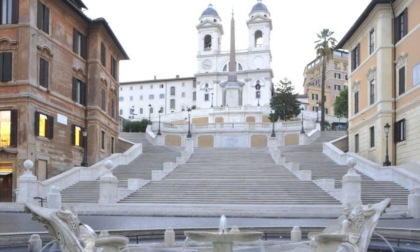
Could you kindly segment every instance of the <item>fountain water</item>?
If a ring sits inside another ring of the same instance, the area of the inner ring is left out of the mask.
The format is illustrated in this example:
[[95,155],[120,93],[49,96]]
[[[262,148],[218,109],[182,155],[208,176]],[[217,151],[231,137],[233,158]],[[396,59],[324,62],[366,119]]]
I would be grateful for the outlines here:
[[388,246],[391,250],[393,252],[395,252],[393,248],[386,238],[383,236],[375,232],[374,233],[374,234],[380,237]]
[[227,233],[225,232],[227,231],[226,228],[227,224],[226,223],[226,217],[223,215],[222,215],[219,222],[219,234]]

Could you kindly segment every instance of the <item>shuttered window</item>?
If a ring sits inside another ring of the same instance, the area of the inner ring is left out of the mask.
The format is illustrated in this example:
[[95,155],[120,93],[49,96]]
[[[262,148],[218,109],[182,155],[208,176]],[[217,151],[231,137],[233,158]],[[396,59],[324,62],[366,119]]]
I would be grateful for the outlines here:
[[80,56],[85,59],[87,58],[87,37],[79,32],[77,29],[74,29],[73,32],[73,51]]
[[394,37],[395,43],[396,43],[404,37],[408,32],[408,9],[406,8],[399,16],[394,19]]
[[39,69],[39,85],[45,88],[48,88],[49,82],[49,62],[46,60],[42,58],[40,58]]
[[9,24],[16,24],[18,23],[19,13],[19,1],[17,0],[0,0],[0,25]]
[[45,137],[51,139],[53,138],[54,122],[54,117],[39,112],[35,112],[35,135]]
[[80,80],[75,78],[73,78],[72,89],[72,100],[82,105],[86,105],[86,84]]
[[0,53],[0,76],[1,82],[7,82],[12,80],[12,53],[8,52],[2,52],[4,53]]
[[50,13],[49,8],[39,1],[38,1],[37,20],[37,28],[41,30],[48,34],[49,34],[49,25]]

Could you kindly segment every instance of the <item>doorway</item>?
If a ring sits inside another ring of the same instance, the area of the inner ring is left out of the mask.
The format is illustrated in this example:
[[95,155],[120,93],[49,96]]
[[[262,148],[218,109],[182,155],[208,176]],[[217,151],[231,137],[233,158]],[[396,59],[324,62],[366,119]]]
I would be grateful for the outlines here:
[[12,202],[13,184],[13,172],[12,174],[13,168],[13,164],[11,163],[0,163],[0,202]]

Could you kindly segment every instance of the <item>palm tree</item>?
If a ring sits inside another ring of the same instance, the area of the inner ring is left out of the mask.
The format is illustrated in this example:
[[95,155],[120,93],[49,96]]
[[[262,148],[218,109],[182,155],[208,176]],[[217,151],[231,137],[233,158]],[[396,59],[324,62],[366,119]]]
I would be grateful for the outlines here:
[[315,45],[316,53],[318,58],[322,58],[322,69],[321,92],[321,100],[320,104],[321,112],[321,131],[324,131],[325,127],[324,128],[325,120],[325,81],[326,69],[327,61],[332,58],[334,48],[337,41],[332,36],[334,32],[327,29],[323,29],[320,34],[317,34],[318,39],[319,40],[315,41],[316,47]]

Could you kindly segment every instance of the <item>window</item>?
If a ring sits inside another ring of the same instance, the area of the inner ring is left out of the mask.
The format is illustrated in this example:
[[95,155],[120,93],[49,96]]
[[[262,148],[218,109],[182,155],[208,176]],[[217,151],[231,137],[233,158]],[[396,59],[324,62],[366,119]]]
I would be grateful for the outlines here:
[[[49,23],[50,13],[49,8],[39,1],[38,0],[37,19],[37,25],[38,29],[39,29],[48,34],[49,34]],[[17,2],[16,0],[15,2]]]
[[211,35],[206,35],[204,38],[204,50],[206,51],[211,50],[212,43],[212,39]]
[[193,88],[196,88],[196,81],[193,81]]
[[262,47],[263,43],[263,35],[261,31],[259,30],[258,29],[255,33],[255,47]]
[[106,48],[104,43],[101,43],[101,63],[105,68],[106,66]]
[[181,97],[184,98],[185,98],[185,92],[182,92]]
[[123,109],[120,109],[119,112],[120,115],[123,115]]
[[39,112],[35,112],[35,135],[45,137],[51,139],[53,138],[53,136],[54,118],[45,114]]
[[171,96],[175,95],[175,87],[171,87],[170,90],[170,95],[173,95]]
[[153,85],[150,85],[150,89],[153,89]]
[[130,90],[133,90],[133,88],[134,87],[130,86]]
[[0,53],[0,72],[1,82],[7,82],[12,80],[12,53],[8,52],[2,52],[4,53]]
[[111,117],[115,119],[115,101],[113,97],[111,100]]
[[143,100],[143,95],[140,95],[140,100]]
[[122,96],[120,96],[119,99],[119,101],[123,102],[124,101],[124,97]]
[[341,74],[339,73],[334,73],[334,78],[339,79],[341,79]]
[[261,98],[260,93],[260,91],[256,91],[256,96],[254,97],[258,99]]
[[1,25],[6,24],[17,24],[18,22],[19,6],[18,8],[19,1],[13,0],[0,0],[0,23]]
[[164,94],[160,94],[159,97],[160,99],[164,99],[165,97],[165,95]]
[[394,19],[394,35],[395,43],[396,43],[404,37],[408,32],[408,9],[406,8],[399,16]]
[[348,75],[345,75],[345,80],[348,80]]
[[114,137],[111,137],[111,154],[113,154],[114,153],[115,139]]
[[84,139],[82,133],[82,128],[78,126],[74,125],[72,125],[72,145],[77,146],[78,146],[82,147],[84,143]]
[[210,94],[206,93],[204,95],[204,101],[209,101],[209,95]]
[[160,84],[160,88],[164,88],[164,84]]
[[87,37],[79,32],[77,29],[74,29],[73,32],[73,52],[85,59],[87,58]]
[[354,94],[354,114],[357,114],[359,111],[359,93],[357,90]]
[[373,126],[369,128],[370,134],[370,145],[371,149],[373,147],[375,147],[375,135],[374,126]]
[[153,100],[154,99],[154,95],[152,94],[150,95],[149,96],[149,100]]
[[0,147],[16,147],[17,145],[17,110],[8,110],[4,111],[0,111]]
[[164,113],[164,108],[162,107],[160,107],[159,113]]
[[334,86],[334,90],[339,91],[341,90],[341,86],[336,84]]
[[130,96],[129,99],[131,101],[133,101],[133,96]]
[[370,80],[369,85],[369,93],[370,91],[369,103],[370,105],[374,104],[375,100],[375,79],[371,79],[373,80]]
[[175,109],[175,99],[171,99],[170,102],[170,109]]
[[196,92],[193,92],[193,101],[196,101]]
[[101,108],[104,112],[106,109],[106,91],[103,89],[102,88],[101,95]]
[[86,84],[80,80],[75,78],[73,78],[72,93],[72,100],[82,105],[86,105]]
[[40,58],[39,69],[39,85],[45,88],[48,88],[49,80],[49,62],[46,60],[42,58]]
[[401,120],[396,122],[395,125],[395,141],[397,142],[401,142],[406,140],[406,123],[405,119],[403,119]]
[[105,132],[103,131],[101,131],[101,149],[104,150],[105,148]]
[[372,54],[374,52],[375,48],[375,33],[374,29],[372,29],[369,34],[369,54]]
[[350,70],[354,71],[360,64],[360,44],[358,44],[351,52],[351,65],[352,69]]
[[400,95],[404,93],[405,93],[405,67],[401,67],[399,70],[398,75],[398,79],[399,95]]
[[140,86],[140,90],[143,90],[143,86]]
[[318,94],[312,94],[312,100],[318,100]]
[[356,134],[355,137],[355,153],[358,153],[359,151],[359,134]]
[[144,113],[143,108],[140,108],[139,113],[139,114],[143,114]]
[[111,74],[114,79],[117,79],[117,73],[118,65],[116,59],[113,57],[111,57]]

